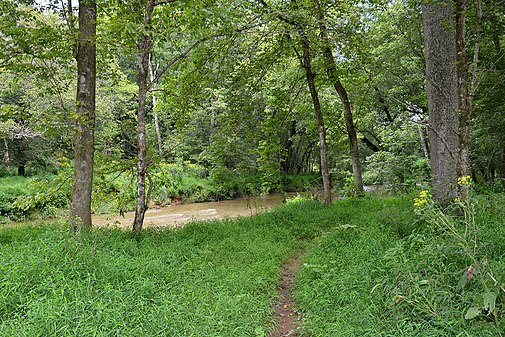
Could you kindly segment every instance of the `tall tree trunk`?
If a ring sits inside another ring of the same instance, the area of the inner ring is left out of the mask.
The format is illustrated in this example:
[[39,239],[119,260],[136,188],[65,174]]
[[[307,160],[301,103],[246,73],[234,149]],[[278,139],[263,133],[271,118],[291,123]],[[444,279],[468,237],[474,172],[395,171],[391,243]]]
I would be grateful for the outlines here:
[[320,31],[320,37],[322,44],[324,60],[325,60],[325,69],[328,76],[342,103],[346,127],[349,140],[351,158],[352,162],[353,176],[355,181],[355,185],[358,193],[363,192],[363,184],[357,135],[353,121],[352,112],[347,92],[338,77],[337,74],[336,62],[327,36],[327,30],[324,24],[324,15],[318,0],[315,0]]
[[361,168],[358,143],[357,136],[353,121],[351,109],[347,93],[345,89],[339,80],[334,83],[334,87],[341,99],[343,106],[345,122],[350,145],[350,151],[352,164],[353,174],[354,179],[357,192],[359,193],[363,192],[363,184]]
[[309,42],[302,28],[298,28],[300,35],[303,51],[303,55],[301,58],[302,64],[305,71],[307,81],[313,104],[319,133],[320,161],[320,168],[323,184],[324,200],[325,204],[330,204],[332,199],[331,192],[331,184],[328,165],[327,163],[326,140],[326,129],[324,123],[321,107],[317,91],[315,85],[315,77],[312,68]]
[[[469,176],[469,147],[470,135],[471,109],[468,85],[468,65],[466,51],[465,24],[466,16],[466,0],[456,0],[456,35],[457,57],[458,95],[459,129],[458,173],[458,177]],[[467,191],[465,184],[458,187],[460,197],[466,197]]]
[[[137,123],[137,145],[138,149],[137,168],[137,202],[133,227],[133,232],[136,237],[140,234],[143,224],[145,213],[148,207],[148,201],[146,197],[147,152],[146,130],[145,126],[146,104],[148,85],[147,81],[149,69],[149,60],[152,47],[152,37],[151,33],[147,33],[138,43],[138,65],[138,100]],[[144,16],[144,28],[149,32],[151,19],[155,4],[154,0],[148,0],[146,6]]]
[[96,72],[96,0],[80,0],[79,5],[79,27],[76,58],[77,64],[76,126],[77,132],[75,146],[75,159],[70,211],[70,218],[71,230],[75,232],[78,228],[87,229],[92,227],[91,216],[91,201],[94,155],[95,100]]
[[426,58],[426,70],[430,135],[430,153],[432,173],[433,196],[436,201],[443,205],[452,202],[457,195],[458,137],[458,81],[456,65],[456,45],[453,4],[451,0],[439,0],[435,1],[425,1],[422,5],[422,13],[424,33],[424,39]]
[[[297,55],[305,71],[310,93],[313,103],[317,124],[318,124],[320,152],[320,169],[323,182],[324,198],[325,205],[331,203],[331,182],[327,160],[326,145],[326,129],[324,123],[321,107],[314,79],[315,76],[312,70],[309,40],[301,24],[294,21],[280,13],[276,13],[277,18],[295,28],[300,36],[303,51],[303,55]],[[258,0],[263,7],[267,8],[268,6],[264,0]],[[295,8],[299,8],[296,0],[292,0],[291,2]],[[307,166],[311,172],[310,156],[308,159]]]

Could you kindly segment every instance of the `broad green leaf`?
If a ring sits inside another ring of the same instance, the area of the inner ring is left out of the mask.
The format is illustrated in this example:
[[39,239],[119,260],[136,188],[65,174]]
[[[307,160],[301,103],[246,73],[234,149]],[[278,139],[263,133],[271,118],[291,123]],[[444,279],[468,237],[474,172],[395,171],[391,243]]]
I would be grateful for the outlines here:
[[496,307],[496,303],[497,295],[495,292],[488,292],[484,294],[483,295],[483,309],[492,312],[494,311]]
[[472,319],[480,315],[481,313],[481,308],[475,307],[470,307],[465,315],[465,319],[470,320],[468,319]]

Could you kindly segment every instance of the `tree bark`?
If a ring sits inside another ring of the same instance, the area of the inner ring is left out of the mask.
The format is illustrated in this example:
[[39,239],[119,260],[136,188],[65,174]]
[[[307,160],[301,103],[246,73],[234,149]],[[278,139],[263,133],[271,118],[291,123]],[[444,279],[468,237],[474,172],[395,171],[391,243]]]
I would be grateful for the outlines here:
[[458,137],[458,79],[456,66],[457,56],[453,5],[452,0],[423,1],[422,10],[423,26],[424,30],[426,61],[426,72],[428,99],[430,138],[430,153],[432,173],[433,196],[436,202],[442,205],[452,202],[457,195]]
[[76,126],[77,130],[75,149],[74,174],[71,197],[70,216],[71,229],[74,233],[77,229],[90,229],[92,225],[91,218],[91,201],[94,155],[95,100],[96,84],[96,0],[80,0],[79,5],[79,27],[76,58],[77,64]]
[[360,160],[359,153],[358,140],[353,120],[352,112],[347,92],[337,75],[336,63],[327,35],[327,30],[324,24],[324,15],[318,0],[315,1],[320,31],[320,37],[322,44],[323,54],[325,62],[325,70],[334,88],[339,96],[342,103],[346,127],[349,140],[350,152],[352,164],[353,175],[355,182],[355,186],[358,193],[363,192],[363,184]]
[[[356,131],[354,126],[350,104],[347,93],[345,89],[339,80],[334,83],[334,87],[340,97],[343,105],[344,115],[348,137],[349,138],[350,150],[352,165],[353,175],[357,192],[359,193],[363,192],[363,184],[360,160],[358,143]],[[331,49],[329,52],[331,53]]]
[[302,28],[298,27],[300,35],[303,52],[301,59],[302,65],[305,71],[307,81],[313,104],[319,133],[320,161],[320,169],[323,182],[323,186],[324,200],[325,204],[330,204],[332,200],[331,191],[331,183],[327,161],[326,140],[326,129],[324,123],[320,102],[315,85],[315,76],[312,69],[309,41]]
[[149,69],[149,61],[152,48],[152,34],[149,32],[151,20],[155,4],[155,0],[148,0],[146,4],[143,23],[147,32],[138,43],[137,67],[138,73],[138,100],[137,123],[137,148],[138,153],[137,164],[137,201],[134,221],[133,224],[133,233],[136,237],[140,234],[143,224],[145,213],[148,207],[148,201],[146,197],[147,150],[145,121],[146,113],[146,105],[148,86],[147,80]]
[[362,135],[361,140],[371,151],[376,152],[381,151],[381,149],[371,141],[368,137]]

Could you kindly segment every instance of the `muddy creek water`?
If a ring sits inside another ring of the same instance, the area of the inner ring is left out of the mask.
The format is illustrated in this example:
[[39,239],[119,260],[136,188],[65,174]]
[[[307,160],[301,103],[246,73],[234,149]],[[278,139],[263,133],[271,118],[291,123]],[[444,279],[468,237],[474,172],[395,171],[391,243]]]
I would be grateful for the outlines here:
[[[146,212],[144,222],[144,227],[169,227],[173,228],[178,227],[192,221],[212,220],[228,218],[240,216],[249,216],[265,210],[282,203],[286,198],[285,194],[272,194],[269,195],[214,202],[183,204],[150,209]],[[126,228],[131,227],[134,219],[134,212],[124,213],[124,217],[119,215],[93,215],[93,225],[100,226],[116,226]],[[289,194],[288,198],[295,194]]]

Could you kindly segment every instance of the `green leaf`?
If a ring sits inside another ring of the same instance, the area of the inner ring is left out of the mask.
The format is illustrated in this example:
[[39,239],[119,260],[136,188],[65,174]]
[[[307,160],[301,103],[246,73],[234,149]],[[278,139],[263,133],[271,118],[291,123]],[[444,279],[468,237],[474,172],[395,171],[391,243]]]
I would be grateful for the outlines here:
[[483,309],[485,310],[489,310],[487,311],[492,312],[494,311],[496,307],[496,303],[497,295],[495,292],[488,292],[484,294],[483,295]]
[[466,321],[467,320],[472,319],[480,315],[481,313],[481,308],[477,307],[473,307],[469,308],[465,316]]
[[255,332],[255,336],[258,337],[264,337],[265,335],[265,333],[263,328],[259,326],[257,326],[254,331]]

